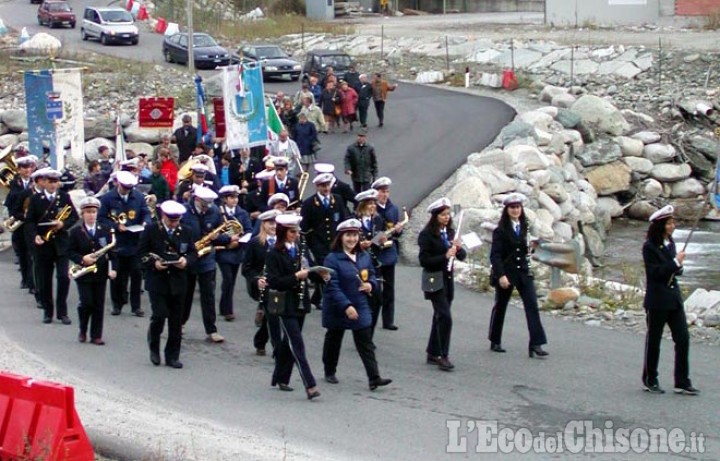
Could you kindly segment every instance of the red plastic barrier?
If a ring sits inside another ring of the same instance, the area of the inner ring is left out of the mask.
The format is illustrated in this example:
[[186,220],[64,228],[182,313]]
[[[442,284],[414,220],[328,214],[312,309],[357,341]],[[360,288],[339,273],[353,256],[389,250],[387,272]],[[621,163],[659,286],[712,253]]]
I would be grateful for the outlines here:
[[144,4],[140,6],[137,16],[137,20],[141,21],[149,19],[149,17],[146,6]]
[[511,69],[503,69],[503,75],[502,84],[503,88],[510,91],[514,90],[518,88],[518,83],[513,70]]
[[74,389],[70,387],[48,382],[34,381],[30,378],[7,373],[0,373],[0,459],[33,459],[51,461],[94,461],[94,452],[74,407]]
[[128,2],[126,6],[126,10],[129,12],[131,12],[133,8],[134,4],[134,0],[128,0]]
[[155,30],[156,33],[164,34],[167,28],[167,23],[165,19],[163,18],[157,18],[157,22]]

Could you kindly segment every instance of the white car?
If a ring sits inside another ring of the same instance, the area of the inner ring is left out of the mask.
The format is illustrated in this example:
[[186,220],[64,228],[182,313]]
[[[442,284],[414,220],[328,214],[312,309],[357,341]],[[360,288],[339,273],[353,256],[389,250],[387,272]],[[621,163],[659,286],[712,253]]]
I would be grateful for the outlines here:
[[114,7],[86,7],[83,16],[81,29],[80,31],[82,40],[87,40],[91,38],[99,40],[104,46],[113,43],[129,43],[133,45],[137,45],[139,41],[139,31],[131,14],[122,8]]

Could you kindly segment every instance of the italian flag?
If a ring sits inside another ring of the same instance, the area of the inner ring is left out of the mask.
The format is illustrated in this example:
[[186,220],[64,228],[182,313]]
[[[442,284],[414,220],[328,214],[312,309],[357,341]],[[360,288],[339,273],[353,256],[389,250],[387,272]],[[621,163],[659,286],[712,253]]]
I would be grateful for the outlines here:
[[[283,125],[272,101],[268,98],[266,98],[266,110],[267,128],[268,142],[272,141],[277,140],[280,132],[283,128]],[[269,149],[266,144],[266,155],[269,155]]]

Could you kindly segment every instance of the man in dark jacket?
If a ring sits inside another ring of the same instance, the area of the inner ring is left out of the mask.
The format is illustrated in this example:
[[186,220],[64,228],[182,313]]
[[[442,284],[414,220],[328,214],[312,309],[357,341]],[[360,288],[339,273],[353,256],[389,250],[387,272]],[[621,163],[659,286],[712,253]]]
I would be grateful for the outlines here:
[[185,114],[182,118],[183,125],[174,132],[171,140],[177,145],[179,153],[178,163],[181,164],[187,160],[191,156],[193,151],[198,143],[197,140],[197,132],[196,128],[192,126],[192,119],[189,114]]
[[364,73],[359,76],[359,85],[356,91],[358,94],[358,114],[360,123],[363,128],[367,128],[367,119],[369,106],[373,96],[373,91],[372,86],[368,81],[367,77]]
[[358,134],[356,143],[350,145],[347,149],[344,160],[345,169],[345,173],[350,176],[353,182],[353,186],[356,193],[361,192],[370,188],[370,184],[374,181],[378,171],[377,160],[374,147],[367,143],[367,131],[362,128]]

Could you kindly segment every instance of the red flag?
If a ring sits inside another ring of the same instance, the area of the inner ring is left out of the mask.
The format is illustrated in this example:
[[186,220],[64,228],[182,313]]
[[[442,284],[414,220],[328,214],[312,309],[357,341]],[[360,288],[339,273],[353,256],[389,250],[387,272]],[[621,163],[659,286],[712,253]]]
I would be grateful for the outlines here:
[[215,136],[219,138],[225,137],[226,125],[225,125],[224,102],[224,98],[214,98],[213,101],[214,114],[215,128]]
[[139,126],[142,128],[172,128],[174,119],[174,98],[139,98]]

